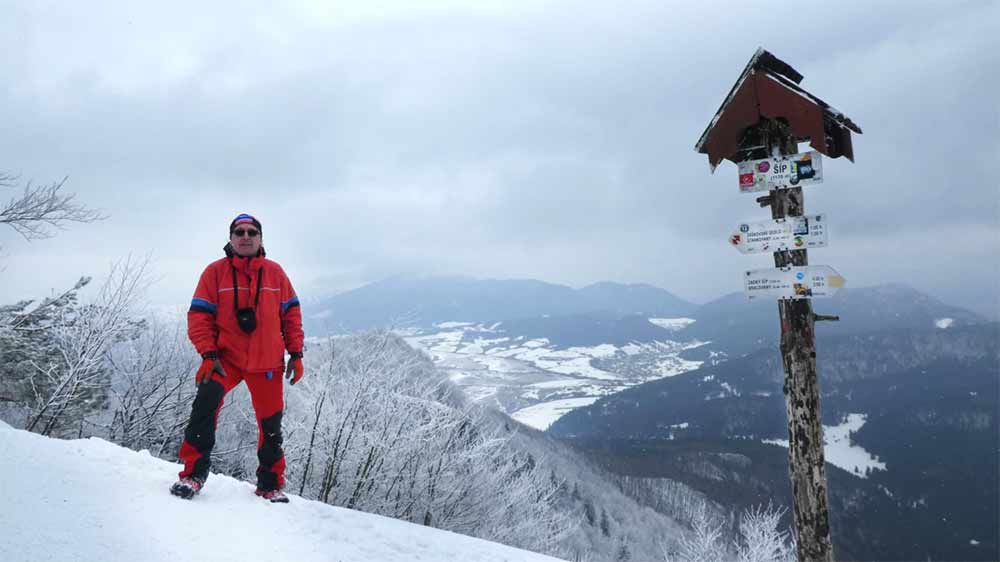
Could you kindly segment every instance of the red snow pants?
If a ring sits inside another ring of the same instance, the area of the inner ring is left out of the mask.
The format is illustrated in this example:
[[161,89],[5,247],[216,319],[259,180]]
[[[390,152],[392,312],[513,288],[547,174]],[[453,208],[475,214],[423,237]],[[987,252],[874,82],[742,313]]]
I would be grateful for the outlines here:
[[223,377],[213,372],[211,380],[199,386],[192,408],[192,412],[178,456],[184,463],[184,469],[178,474],[181,478],[194,477],[204,481],[208,477],[211,461],[211,452],[214,446],[218,413],[223,405],[226,394],[242,381],[247,383],[259,430],[257,455],[259,463],[257,471],[257,487],[264,490],[277,490],[284,486],[285,459],[282,448],[281,422],[283,410],[283,383],[281,373],[277,371],[244,373],[223,359],[222,364],[227,376]]

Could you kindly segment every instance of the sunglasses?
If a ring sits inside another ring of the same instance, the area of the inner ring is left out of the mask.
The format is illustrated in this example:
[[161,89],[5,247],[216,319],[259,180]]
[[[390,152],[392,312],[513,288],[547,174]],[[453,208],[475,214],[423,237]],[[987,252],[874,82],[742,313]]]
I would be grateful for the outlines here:
[[236,237],[242,237],[246,235],[252,238],[256,237],[260,234],[258,230],[252,229],[235,229],[232,234]]

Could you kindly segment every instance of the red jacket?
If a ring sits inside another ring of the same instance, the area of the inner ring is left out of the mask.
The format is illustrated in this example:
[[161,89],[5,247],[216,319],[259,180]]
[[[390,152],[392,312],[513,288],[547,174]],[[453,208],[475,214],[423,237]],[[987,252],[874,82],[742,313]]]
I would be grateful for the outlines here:
[[[188,336],[200,355],[212,351],[218,351],[222,359],[247,372],[280,371],[284,366],[284,351],[302,352],[304,338],[299,301],[284,271],[277,263],[262,256],[248,257],[232,256],[212,262],[202,273],[188,313]],[[233,275],[235,270],[239,308],[253,307],[260,286],[259,302],[256,307],[256,329],[250,334],[243,332],[238,325],[235,312]]]

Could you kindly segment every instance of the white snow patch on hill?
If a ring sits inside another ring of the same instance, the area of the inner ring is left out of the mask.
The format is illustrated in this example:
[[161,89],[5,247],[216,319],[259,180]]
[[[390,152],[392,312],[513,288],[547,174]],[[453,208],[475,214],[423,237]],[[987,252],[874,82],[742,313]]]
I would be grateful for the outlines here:
[[69,441],[57,440],[14,429],[0,421],[0,475],[6,507],[0,511],[0,560],[7,562],[67,561],[144,562],[215,561],[245,562],[255,560],[307,562],[408,562],[417,561],[552,562],[558,559],[456,534],[393,519],[335,507],[293,496],[289,504],[270,504],[254,496],[252,484],[213,474],[200,496],[189,501],[170,496],[168,490],[180,467],[142,452],[135,452],[95,438]]
[[552,401],[539,404],[519,410],[511,416],[520,422],[540,430],[545,430],[558,419],[573,409],[588,406],[597,401],[600,397],[584,397]]
[[696,319],[686,318],[649,318],[648,321],[653,324],[662,328],[672,331],[679,331],[696,322]]
[[[862,478],[867,478],[866,472],[868,468],[875,470],[886,470],[887,466],[862,447],[850,444],[849,433],[861,428],[866,423],[866,415],[857,413],[851,413],[844,422],[836,426],[824,426],[824,452],[826,461],[853,474]],[[786,448],[790,445],[788,440],[768,439],[763,442],[779,445]]]
[[615,355],[619,351],[617,347],[611,344],[601,344],[601,345],[590,347],[570,347],[568,350],[572,352],[596,358],[610,357]]
[[448,329],[465,327],[474,325],[470,322],[461,322],[453,321],[451,322],[444,322],[436,324],[435,323],[435,327],[443,329]]
[[935,326],[940,329],[946,329],[952,326],[955,321],[951,318],[942,318],[935,320]]
[[418,336],[405,338],[413,345],[417,345],[429,352],[436,352],[453,353],[458,351],[458,347],[464,337],[464,331],[460,331],[440,332],[431,337]]
[[703,365],[703,361],[694,361],[684,359],[675,354],[661,358],[657,362],[657,374],[664,378],[674,376],[697,369]]

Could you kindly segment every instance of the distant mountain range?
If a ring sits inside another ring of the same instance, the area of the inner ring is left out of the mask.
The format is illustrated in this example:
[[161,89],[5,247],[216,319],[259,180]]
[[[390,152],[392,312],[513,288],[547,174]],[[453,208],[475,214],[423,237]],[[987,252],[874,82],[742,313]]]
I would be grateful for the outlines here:
[[[396,276],[336,295],[309,301],[304,309],[307,332],[317,335],[387,327],[431,328],[437,324],[448,322],[488,323],[516,321],[527,330],[540,330],[551,336],[550,326],[557,332],[563,332],[561,325],[579,320],[593,324],[617,321],[629,316],[648,318],[688,317],[697,321],[684,331],[684,337],[723,343],[723,347],[739,355],[775,341],[777,334],[777,305],[770,301],[749,301],[740,293],[733,293],[701,305],[686,301],[663,289],[648,285],[599,282],[580,289],[536,280],[481,280],[465,277],[432,277]],[[951,319],[950,327],[985,322],[981,315],[949,305],[904,285],[890,284],[875,287],[842,289],[832,299],[815,299],[813,308],[819,313],[840,315],[842,321],[819,324],[820,336],[891,329],[932,327],[940,320]],[[642,340],[655,336],[654,332],[638,337]],[[576,341],[570,336],[566,344]]]
[[580,289],[534,280],[480,280],[463,277],[427,277],[397,276],[330,297],[311,302],[304,308],[307,331],[313,334],[335,333],[392,326],[401,327],[428,328],[443,322],[492,322],[517,319],[576,315],[599,312],[617,315],[639,314],[649,316],[684,316],[692,313],[698,306],[651,285],[601,282]]

